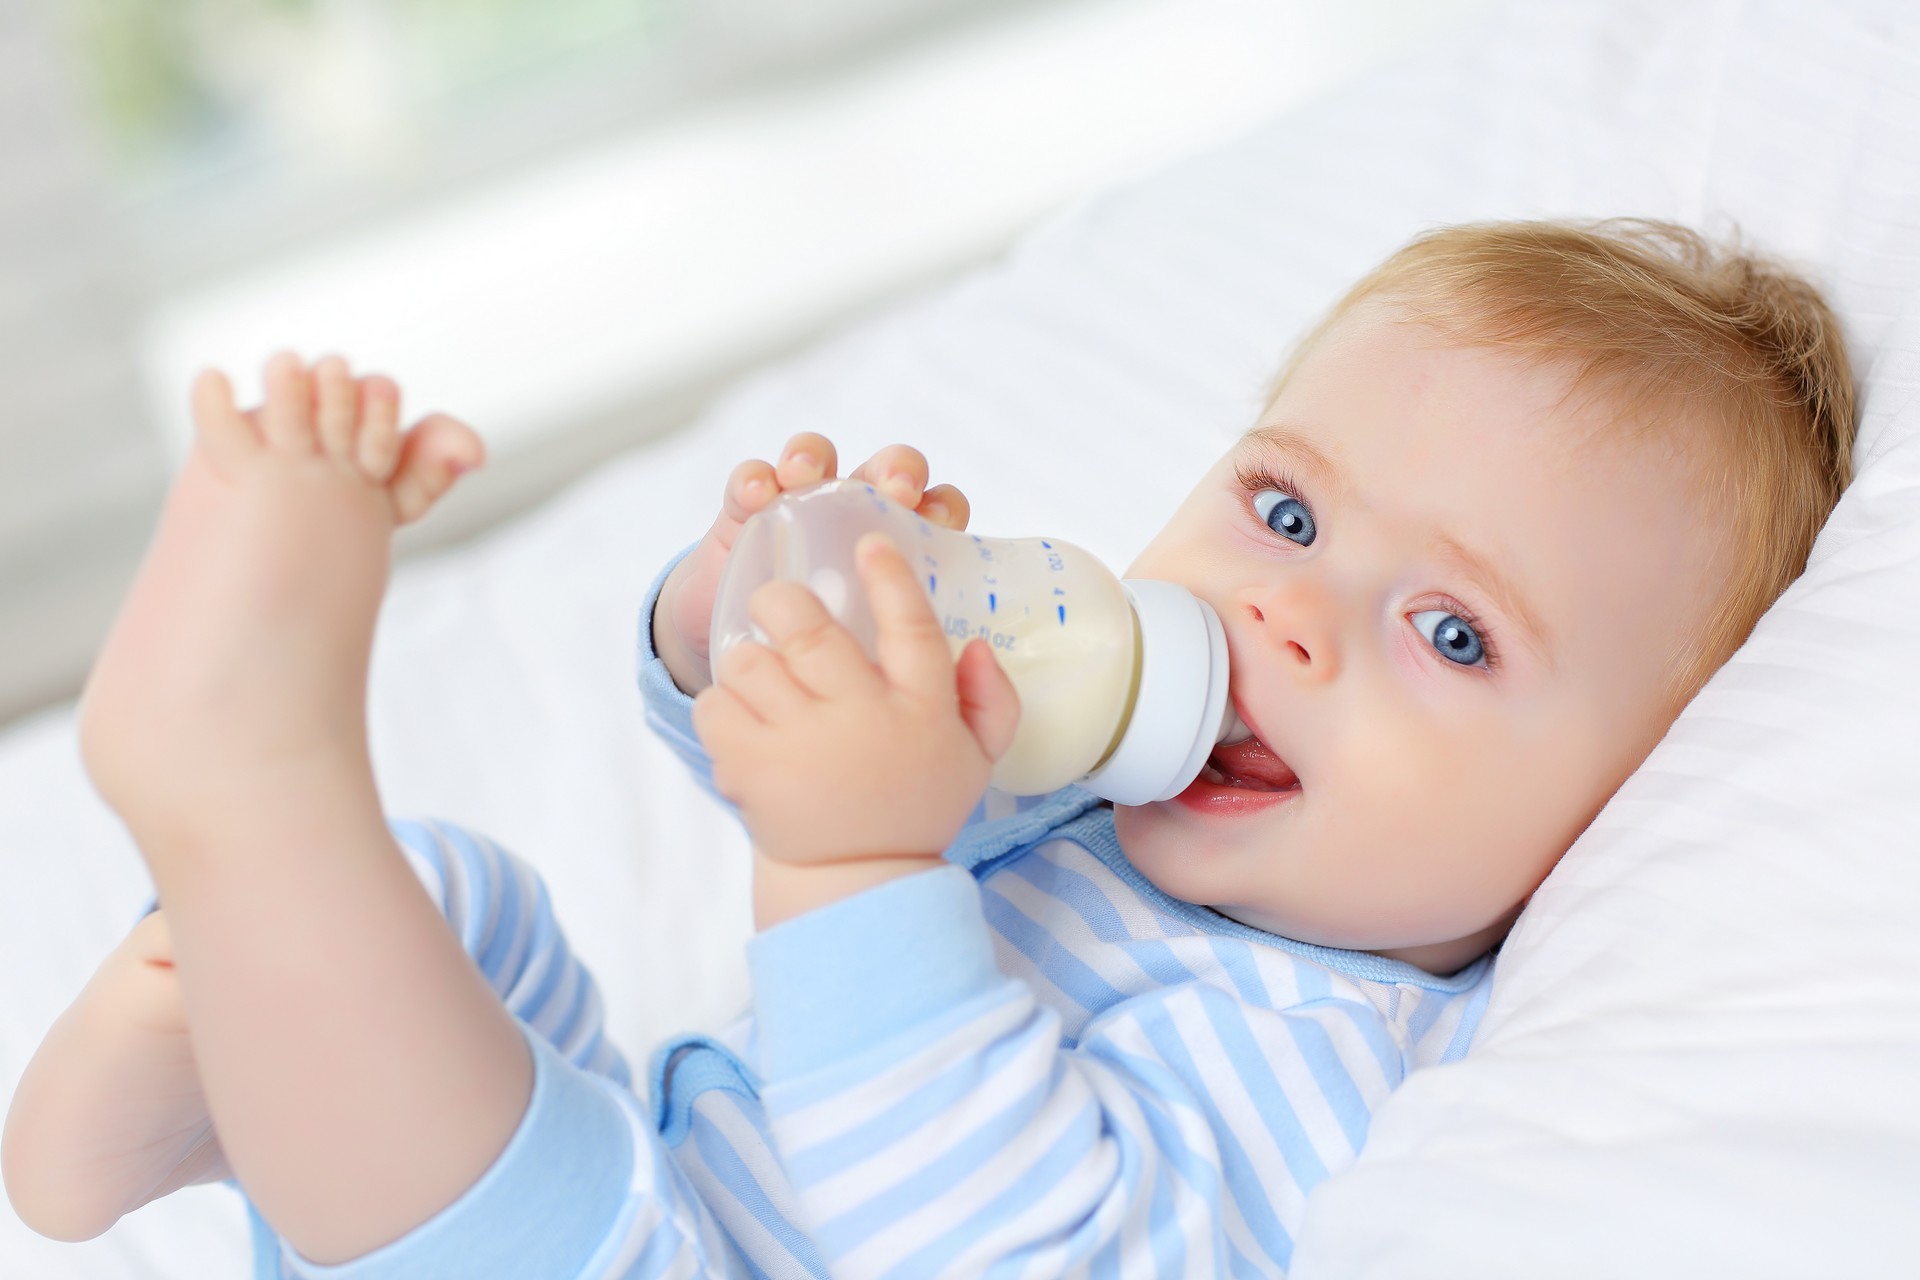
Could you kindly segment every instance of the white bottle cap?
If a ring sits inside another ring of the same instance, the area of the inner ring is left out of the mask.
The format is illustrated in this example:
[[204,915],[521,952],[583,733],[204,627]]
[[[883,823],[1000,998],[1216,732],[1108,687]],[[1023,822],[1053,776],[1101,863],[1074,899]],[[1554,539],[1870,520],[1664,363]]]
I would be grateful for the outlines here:
[[1213,609],[1176,583],[1135,578],[1122,581],[1138,621],[1141,646],[1139,687],[1132,714],[1120,741],[1105,763],[1077,784],[1117,804],[1138,805],[1169,799],[1183,791],[1196,777],[1221,734],[1227,706],[1228,656],[1223,627]]

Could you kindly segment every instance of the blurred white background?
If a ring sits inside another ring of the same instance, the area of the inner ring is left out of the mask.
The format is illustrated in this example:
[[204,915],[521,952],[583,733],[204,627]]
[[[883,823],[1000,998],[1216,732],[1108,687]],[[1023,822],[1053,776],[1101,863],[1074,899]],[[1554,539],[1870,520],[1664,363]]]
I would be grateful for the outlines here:
[[341,353],[401,379],[412,412],[441,408],[468,418],[487,439],[493,461],[402,542],[403,554],[464,537],[534,503],[622,448],[688,422],[721,384],[844,318],[999,253],[1021,229],[1099,186],[1217,141],[1487,9],[1483,0],[0,0],[0,716],[0,721],[74,694],[132,571],[186,437],[185,390],[196,368],[220,365],[252,396],[260,363],[275,349]]

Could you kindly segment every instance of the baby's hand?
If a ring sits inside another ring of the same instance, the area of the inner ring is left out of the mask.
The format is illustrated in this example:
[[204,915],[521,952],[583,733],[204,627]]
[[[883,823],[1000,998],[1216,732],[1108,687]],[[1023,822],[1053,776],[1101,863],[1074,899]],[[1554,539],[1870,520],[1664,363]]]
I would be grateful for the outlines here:
[[761,857],[787,866],[818,867],[870,860],[938,860],[984,792],[993,764],[1009,748],[1020,713],[1017,695],[983,639],[971,640],[957,661],[914,572],[883,534],[867,534],[856,547],[856,561],[877,625],[877,665],[806,587],[784,580],[764,584],[749,599],[749,612],[771,643],[742,642],[721,656],[714,684],[694,699],[693,725],[712,758],[714,787],[739,807]]
[[[834,444],[819,434],[804,431],[787,441],[777,467],[756,459],[739,463],[728,478],[721,511],[700,544],[677,565],[662,588],[653,619],[653,644],[679,688],[692,695],[710,685],[709,634],[715,596],[725,562],[744,522],[784,492],[835,477],[837,461]],[[946,483],[927,489],[928,461],[919,450],[900,443],[882,448],[852,473],[933,523],[955,530],[965,529],[969,516],[969,502],[957,487]]]

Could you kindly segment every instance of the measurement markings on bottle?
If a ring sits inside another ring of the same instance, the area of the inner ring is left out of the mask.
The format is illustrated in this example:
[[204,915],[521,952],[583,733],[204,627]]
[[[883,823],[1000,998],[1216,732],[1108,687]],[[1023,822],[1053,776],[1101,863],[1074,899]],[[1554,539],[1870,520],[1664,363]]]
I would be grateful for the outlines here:
[[1009,632],[996,630],[986,623],[975,624],[963,616],[948,614],[942,618],[943,631],[949,637],[966,640],[977,637],[987,639],[995,650],[1009,651],[1015,648],[1017,636]]

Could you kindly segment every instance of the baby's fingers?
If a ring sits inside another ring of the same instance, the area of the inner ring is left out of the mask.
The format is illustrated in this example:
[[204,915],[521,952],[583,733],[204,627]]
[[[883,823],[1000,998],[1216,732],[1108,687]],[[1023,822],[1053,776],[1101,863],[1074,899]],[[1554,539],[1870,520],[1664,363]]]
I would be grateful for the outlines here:
[[757,588],[748,601],[749,614],[777,650],[800,688],[822,698],[871,697],[883,691],[881,677],[858,642],[827,610],[813,591],[795,582],[774,581]]
[[721,524],[731,523],[720,540],[730,548],[737,527],[765,507],[784,490],[808,486],[833,477],[837,466],[837,453],[831,441],[818,433],[802,432],[790,438],[782,450],[778,465],[754,458],[737,464],[730,474],[724,493]]
[[767,722],[782,720],[805,708],[813,700],[787,666],[781,654],[768,646],[744,640],[726,650],[713,667],[714,682],[731,692],[757,719]]
[[783,448],[780,461],[775,469],[779,486],[783,490],[805,487],[836,476],[837,456],[835,446],[825,437],[815,432],[801,432],[791,437]]
[[[750,459],[736,465],[729,476],[723,498],[722,519],[733,523],[736,528],[768,504],[780,492],[774,466],[762,460]],[[725,545],[731,546],[732,539],[730,535],[722,540]]]
[[956,664],[957,686],[962,716],[987,758],[997,762],[1011,746],[1020,717],[1020,705],[1017,691],[994,657],[990,644],[976,637],[964,647]]
[[883,447],[852,473],[851,478],[863,479],[877,488],[886,496],[911,510],[920,506],[929,473],[928,462],[919,449],[901,443]]
[[970,516],[970,503],[961,490],[951,484],[942,483],[926,491],[917,509],[921,516],[934,523],[950,529],[965,530]]
[[881,670],[892,685],[919,698],[951,703],[956,696],[954,663],[948,642],[916,575],[891,541],[881,534],[868,533],[856,544],[856,558],[878,629],[876,645]]

